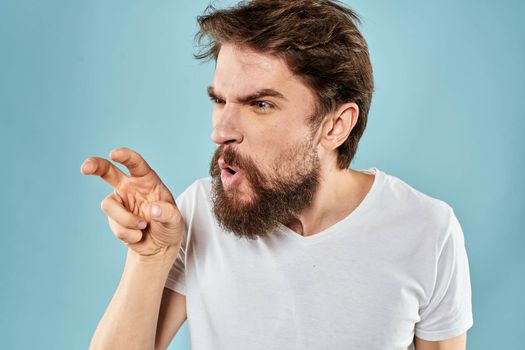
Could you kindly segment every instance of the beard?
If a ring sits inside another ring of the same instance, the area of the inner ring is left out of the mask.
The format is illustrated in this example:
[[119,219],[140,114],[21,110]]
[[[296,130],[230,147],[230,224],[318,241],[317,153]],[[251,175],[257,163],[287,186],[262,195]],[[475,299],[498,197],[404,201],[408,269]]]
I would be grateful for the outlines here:
[[[311,136],[308,140],[289,149],[284,150],[274,162],[271,175],[264,174],[250,157],[239,153],[230,146],[219,145],[212,158],[210,166],[210,174],[212,178],[212,189],[211,193],[214,214],[220,226],[240,238],[256,239],[267,235],[276,229],[282,224],[288,223],[293,219],[303,210],[311,205],[314,196],[319,184],[320,162]],[[222,157],[227,164],[237,166],[244,175],[242,181],[246,182],[250,193],[242,193],[238,187],[225,190],[221,180],[221,171],[217,160]]]

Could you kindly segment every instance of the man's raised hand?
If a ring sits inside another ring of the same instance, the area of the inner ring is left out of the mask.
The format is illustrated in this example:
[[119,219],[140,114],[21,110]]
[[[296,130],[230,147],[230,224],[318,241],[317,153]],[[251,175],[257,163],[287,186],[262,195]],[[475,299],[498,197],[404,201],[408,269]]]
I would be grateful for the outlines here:
[[151,256],[159,254],[166,250],[171,246],[177,246],[181,243],[185,228],[184,222],[171,193],[143,158],[136,152],[128,148],[120,148],[112,151],[109,156],[114,161],[125,165],[130,173],[129,177],[108,160],[98,157],[91,157],[86,159],[81,166],[80,170],[82,174],[99,176],[113,187],[114,191],[101,202],[101,208],[107,214],[110,227],[113,233],[131,249],[142,256]]

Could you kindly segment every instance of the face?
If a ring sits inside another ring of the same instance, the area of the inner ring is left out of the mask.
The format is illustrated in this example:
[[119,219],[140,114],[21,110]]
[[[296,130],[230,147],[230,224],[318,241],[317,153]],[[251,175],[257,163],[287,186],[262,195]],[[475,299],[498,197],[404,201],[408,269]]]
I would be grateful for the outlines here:
[[315,97],[301,80],[292,74],[284,61],[275,56],[260,53],[226,43],[221,49],[217,61],[214,80],[208,91],[214,104],[212,140],[218,145],[210,165],[210,174],[212,178],[212,196],[215,216],[222,227],[238,236],[254,239],[268,234],[280,224],[285,224],[310,205],[319,182],[320,165],[315,137],[308,121],[315,111]]

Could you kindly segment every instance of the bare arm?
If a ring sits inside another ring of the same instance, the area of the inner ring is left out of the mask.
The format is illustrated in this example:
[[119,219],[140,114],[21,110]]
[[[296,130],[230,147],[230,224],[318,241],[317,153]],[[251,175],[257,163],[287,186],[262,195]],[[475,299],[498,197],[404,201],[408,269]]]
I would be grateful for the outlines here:
[[175,259],[179,248],[174,246],[163,255],[154,260],[152,259],[147,260],[131,250],[128,253],[122,277],[115,293],[96,329],[90,345],[90,349],[130,349],[154,349],[156,330],[163,289],[169,270]]
[[416,350],[466,350],[466,332],[460,335],[446,340],[440,341],[431,341],[423,340],[419,338],[415,337],[415,344]]
[[186,297],[179,293],[166,288],[164,288],[157,327],[157,330],[155,342],[155,350],[163,350],[167,349],[171,341],[187,318],[186,311]]
[[114,350],[125,349],[154,349],[156,340],[157,324],[160,320],[160,342],[164,345],[167,334],[176,332],[173,319],[167,312],[176,312],[176,321],[186,314],[179,297],[174,304],[163,297],[165,283],[170,270],[178,255],[185,230],[184,221],[172,195],[157,175],[139,154],[128,148],[121,148],[112,151],[110,155],[111,159],[126,166],[130,173],[129,177],[105,158],[89,157],[81,166],[81,174],[99,176],[114,188],[114,192],[106,197],[101,203],[101,207],[108,217],[109,225],[115,236],[127,245],[128,251],[123,273],[118,286],[94,333],[90,346],[91,350],[108,349]]

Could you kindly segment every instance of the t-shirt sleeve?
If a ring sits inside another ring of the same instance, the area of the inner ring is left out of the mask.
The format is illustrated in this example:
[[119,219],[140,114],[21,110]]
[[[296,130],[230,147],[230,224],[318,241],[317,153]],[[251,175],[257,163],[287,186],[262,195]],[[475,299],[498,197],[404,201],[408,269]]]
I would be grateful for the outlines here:
[[418,338],[431,341],[445,340],[459,335],[467,331],[473,324],[470,276],[468,259],[465,247],[463,231],[451,207],[450,210],[450,218],[447,232],[438,250],[434,287],[428,302],[419,309],[420,320],[415,326],[415,334]]
[[190,203],[188,203],[188,196],[189,188],[176,198],[176,203],[185,221],[186,228],[179,252],[179,254],[171,268],[165,283],[165,287],[186,296],[185,265],[186,267],[186,250],[188,243],[188,218],[189,220],[188,212]]

